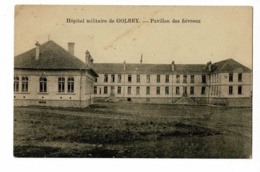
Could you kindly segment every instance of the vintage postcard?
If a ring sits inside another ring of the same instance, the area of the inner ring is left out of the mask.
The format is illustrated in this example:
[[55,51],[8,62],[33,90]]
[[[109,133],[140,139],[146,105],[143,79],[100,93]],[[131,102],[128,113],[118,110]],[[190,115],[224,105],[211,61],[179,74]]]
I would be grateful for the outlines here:
[[245,158],[252,159],[252,24],[253,8],[248,6],[108,6],[16,5],[15,10],[15,33],[13,94],[14,106],[14,143],[13,152],[15,157],[69,157],[92,158]]

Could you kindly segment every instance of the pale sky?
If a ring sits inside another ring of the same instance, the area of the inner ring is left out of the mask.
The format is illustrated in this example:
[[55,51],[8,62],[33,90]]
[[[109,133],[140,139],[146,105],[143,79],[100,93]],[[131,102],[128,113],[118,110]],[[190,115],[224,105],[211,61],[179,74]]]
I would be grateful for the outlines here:
[[[15,50],[14,54],[17,55],[35,47],[36,40],[41,44],[47,42],[49,34],[51,39],[67,50],[67,42],[75,42],[75,56],[84,61],[85,51],[88,50],[94,59],[94,63],[121,63],[125,60],[128,63],[139,63],[141,55],[143,53],[143,63],[151,63],[170,64],[173,60],[177,64],[205,64],[209,61],[216,62],[230,58],[232,58],[237,61],[252,69],[252,7],[189,7],[159,6],[155,7],[147,6],[121,6],[117,7],[113,6],[16,6],[15,13]],[[79,23],[81,24],[66,23],[67,18],[78,19],[102,19],[106,20],[113,19],[124,19],[135,18],[139,19],[140,23]],[[180,24],[168,23],[150,23],[151,19],[159,19],[180,20]],[[182,23],[182,19],[187,19],[200,20],[201,24],[187,23]],[[142,21],[149,21],[148,24]]]

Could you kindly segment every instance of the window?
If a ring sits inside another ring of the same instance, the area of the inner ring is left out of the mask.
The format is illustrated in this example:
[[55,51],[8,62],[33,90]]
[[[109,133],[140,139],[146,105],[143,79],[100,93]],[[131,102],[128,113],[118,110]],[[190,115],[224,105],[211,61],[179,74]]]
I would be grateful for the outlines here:
[[95,82],[99,81],[98,80],[97,76],[95,79]]
[[194,83],[194,75],[189,76],[191,77],[191,78],[190,82],[193,83]]
[[168,95],[169,93],[169,87],[165,87],[165,94]]
[[202,83],[206,83],[206,75],[202,75]]
[[166,75],[165,78],[165,82],[168,83],[169,83],[169,75]]
[[139,83],[140,83],[140,75],[136,75],[136,82]]
[[59,77],[58,80],[58,92],[65,92],[65,78],[63,77]]
[[233,82],[233,73],[230,73],[229,76],[229,82]]
[[117,90],[117,94],[121,94],[121,86],[118,86]]
[[132,81],[132,76],[130,75],[128,75],[128,82],[131,83]]
[[180,94],[179,87],[176,87],[176,95],[179,95]]
[[239,95],[242,94],[242,86],[238,86],[238,93]]
[[157,83],[160,83],[160,75],[157,75]]
[[69,77],[68,80],[68,92],[73,93],[74,91],[74,78],[73,77]]
[[14,92],[18,92],[19,90],[19,77],[14,77]]
[[242,80],[242,73],[238,73],[238,81],[241,82]]
[[190,87],[190,94],[193,95],[194,95],[194,87]]
[[113,73],[111,76],[111,82],[114,83],[115,81],[115,75]]
[[203,86],[201,88],[201,93],[203,96],[206,92],[206,88],[207,87]]
[[233,86],[229,86],[229,94],[233,94]]
[[140,95],[140,87],[136,87],[136,95]]
[[150,87],[146,87],[146,94],[149,95],[150,93]]
[[28,77],[22,77],[22,92],[28,92]]
[[127,92],[128,95],[132,94],[131,93],[131,87],[128,87]]
[[40,92],[47,92],[47,78],[45,77],[40,77],[40,81],[39,79],[40,85]]
[[187,83],[187,75],[184,75],[183,78],[183,83]]
[[149,83],[150,83],[150,75],[147,75],[146,78],[146,82]]
[[176,83],[180,83],[180,75],[176,75]]
[[106,86],[104,86],[104,94],[107,94],[108,92],[108,87]]
[[94,94],[97,94],[97,86],[94,86]]
[[183,95],[185,95],[186,97],[187,93],[187,87],[185,87],[187,86],[183,87]]
[[160,93],[160,87],[156,87],[156,94],[159,95]]
[[119,74],[118,77],[118,83],[121,83],[121,74]]
[[103,89],[99,88],[99,94],[102,94],[102,90]]
[[104,82],[108,82],[108,75],[106,73],[104,76]]

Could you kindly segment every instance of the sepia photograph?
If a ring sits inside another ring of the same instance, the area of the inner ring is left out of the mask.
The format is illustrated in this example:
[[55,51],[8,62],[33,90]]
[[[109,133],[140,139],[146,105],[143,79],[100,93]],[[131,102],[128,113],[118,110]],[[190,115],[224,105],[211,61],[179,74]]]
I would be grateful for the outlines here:
[[14,47],[13,84],[13,156],[17,158],[150,158],[189,159],[193,158],[206,159],[252,159],[252,122],[253,72],[253,6],[187,6],[109,5],[16,5],[14,11]]

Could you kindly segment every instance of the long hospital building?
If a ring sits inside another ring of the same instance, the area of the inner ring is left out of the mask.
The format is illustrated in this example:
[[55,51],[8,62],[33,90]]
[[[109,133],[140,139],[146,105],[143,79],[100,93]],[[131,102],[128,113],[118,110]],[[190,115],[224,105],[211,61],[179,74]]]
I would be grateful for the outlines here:
[[88,51],[86,51],[85,58],[85,63],[74,56],[74,43],[68,43],[68,51],[58,45],[53,41],[49,41],[41,45],[36,43],[36,47],[22,54],[15,57],[14,74],[14,102],[15,106],[41,105],[46,106],[79,107],[86,107],[96,101],[106,101],[110,96],[114,97],[120,101],[155,103],[180,104],[206,104],[233,106],[251,106],[252,102],[252,70],[232,59],[229,59],[214,63],[210,62],[206,64],[178,64],[173,61],[168,64],[143,64],[141,59],[140,63],[132,64],[124,62],[122,63],[93,63],[93,59]]
[[138,64],[114,63],[113,64],[99,63],[93,64],[93,69],[97,72],[99,76],[96,80],[94,88],[94,92],[96,100],[106,98],[111,92],[115,94],[116,97],[127,101],[142,102],[167,103],[175,103],[184,104],[188,103],[199,104],[210,104],[236,106],[242,105],[247,106],[251,105],[251,70],[232,59],[229,59],[215,63],[199,64],[175,64],[174,62],[167,64],[142,64],[142,61]]

